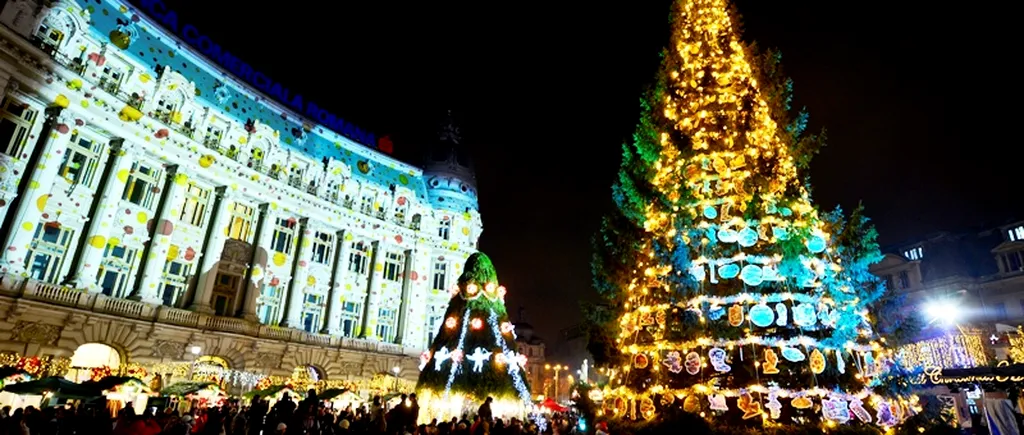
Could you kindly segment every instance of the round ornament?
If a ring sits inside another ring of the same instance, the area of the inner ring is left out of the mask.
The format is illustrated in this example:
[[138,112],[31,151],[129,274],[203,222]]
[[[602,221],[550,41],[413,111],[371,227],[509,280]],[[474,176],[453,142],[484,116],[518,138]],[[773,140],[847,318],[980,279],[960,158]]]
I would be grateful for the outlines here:
[[650,360],[646,354],[641,353],[634,356],[634,366],[639,369],[645,369],[649,366]]
[[773,324],[775,313],[767,304],[760,304],[752,307],[749,311],[749,316],[753,324],[760,327],[767,327]]

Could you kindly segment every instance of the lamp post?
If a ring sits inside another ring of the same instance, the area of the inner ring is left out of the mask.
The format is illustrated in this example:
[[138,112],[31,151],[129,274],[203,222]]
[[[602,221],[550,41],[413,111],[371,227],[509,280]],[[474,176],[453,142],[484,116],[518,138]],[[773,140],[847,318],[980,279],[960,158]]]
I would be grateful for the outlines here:
[[562,370],[568,370],[569,366],[556,364],[553,366],[549,364],[545,364],[545,370],[554,370],[554,390],[552,395],[555,399],[553,400],[558,401],[558,391],[559,375]]
[[200,346],[191,346],[190,350],[191,356],[192,354],[187,381],[191,382],[193,377],[194,369],[202,350]]
[[398,376],[401,370],[402,369],[398,366],[394,366],[392,370],[394,374],[395,379],[394,384],[394,389],[397,393],[398,389]]

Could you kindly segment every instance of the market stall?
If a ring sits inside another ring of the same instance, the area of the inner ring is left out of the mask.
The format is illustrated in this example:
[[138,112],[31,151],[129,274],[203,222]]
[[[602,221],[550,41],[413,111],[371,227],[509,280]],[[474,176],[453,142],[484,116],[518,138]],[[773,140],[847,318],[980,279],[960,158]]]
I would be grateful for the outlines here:
[[160,391],[161,395],[170,397],[170,404],[177,409],[180,414],[186,413],[194,407],[202,408],[221,405],[227,397],[223,390],[215,384],[210,382],[180,382],[169,386]]
[[107,399],[107,409],[110,410],[112,416],[116,416],[119,410],[131,406],[137,414],[143,413],[153,392],[143,381],[137,378],[126,376],[108,376],[96,381],[91,381],[81,384],[100,393]]

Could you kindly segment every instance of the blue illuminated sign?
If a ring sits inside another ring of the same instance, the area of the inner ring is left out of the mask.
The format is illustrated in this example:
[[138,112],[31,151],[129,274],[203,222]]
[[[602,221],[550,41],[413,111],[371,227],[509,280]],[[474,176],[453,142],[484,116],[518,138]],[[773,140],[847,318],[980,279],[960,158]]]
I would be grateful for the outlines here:
[[169,8],[160,0],[133,0],[150,16],[158,21],[167,29],[181,37],[184,41],[221,66],[259,90],[324,126],[356,141],[372,146],[377,145],[374,133],[366,131],[322,108],[312,101],[305,100],[301,94],[293,93],[284,85],[274,80],[224,49],[198,30],[195,26],[189,23],[180,24],[177,13]]

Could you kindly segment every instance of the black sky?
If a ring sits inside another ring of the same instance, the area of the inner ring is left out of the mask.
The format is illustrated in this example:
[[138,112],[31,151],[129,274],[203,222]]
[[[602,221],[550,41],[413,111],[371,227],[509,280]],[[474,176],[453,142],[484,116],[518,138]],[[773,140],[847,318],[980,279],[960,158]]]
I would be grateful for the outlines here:
[[[667,43],[669,1],[634,1],[607,8],[583,1],[533,2],[282,2],[262,4],[232,0],[205,2],[164,0],[181,18],[260,70],[348,120],[394,138],[398,158],[417,164],[446,108],[455,110],[476,162],[484,229],[480,249],[491,256],[509,293],[510,313],[522,304],[539,333],[553,342],[559,330],[580,321],[576,301],[590,297],[589,239],[610,204],[610,186],[618,163],[620,144],[629,137],[637,120],[639,92],[656,70],[659,49]],[[862,199],[887,244],[942,230],[952,230],[1024,216],[1020,195],[1022,152],[1019,124],[1021,92],[1012,39],[1011,14],[965,4],[942,8],[923,2],[845,2],[737,0],[745,22],[745,40],[781,50],[787,73],[795,80],[795,106],[810,109],[812,131],[828,127],[829,144],[811,165],[815,200],[825,209],[841,204],[847,211]]]

